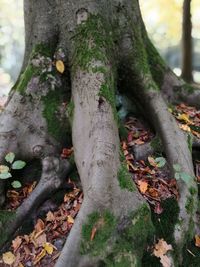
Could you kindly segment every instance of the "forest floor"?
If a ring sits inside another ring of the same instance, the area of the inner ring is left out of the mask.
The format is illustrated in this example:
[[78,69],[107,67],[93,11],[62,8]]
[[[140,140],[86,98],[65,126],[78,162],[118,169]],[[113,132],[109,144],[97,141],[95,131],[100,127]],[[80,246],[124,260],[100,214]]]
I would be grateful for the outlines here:
[[[80,184],[74,181],[74,177],[66,177],[66,182],[70,190],[60,192],[59,196],[60,200],[51,199],[47,200],[44,204],[33,216],[30,221],[26,226],[24,232],[17,235],[6,252],[0,256],[0,267],[8,266],[19,267],[32,267],[30,266],[41,267],[46,266],[53,267],[61,251],[67,236],[72,228],[75,218],[81,206],[83,199],[83,195]],[[126,137],[121,137],[121,144],[124,155],[126,159],[127,167],[139,191],[148,202],[154,214],[158,216],[163,213],[164,209],[161,202],[169,198],[179,199],[179,194],[175,177],[170,177],[165,155],[160,151],[158,139],[146,124],[140,119],[129,115],[124,122],[126,133]],[[177,106],[168,109],[176,118],[181,129],[200,138],[200,112],[193,107],[187,106],[183,103]],[[15,210],[22,202],[32,192],[36,185],[36,180],[31,182],[23,184],[21,188],[15,189],[10,186],[7,191],[5,209],[8,210]],[[200,185],[200,154],[194,160],[194,167],[197,181]],[[154,246],[148,249],[155,255],[155,249],[159,250],[158,246],[168,246],[164,240],[155,240]],[[73,152],[73,148],[64,148],[61,155],[62,157],[66,158],[71,156]],[[140,159],[137,148],[140,150],[142,145],[147,152],[144,159]],[[200,250],[200,236],[194,236],[193,245]],[[196,252],[188,247],[187,252],[194,257]],[[95,238],[96,228],[91,231],[91,241]],[[151,147],[154,142],[154,152]]]

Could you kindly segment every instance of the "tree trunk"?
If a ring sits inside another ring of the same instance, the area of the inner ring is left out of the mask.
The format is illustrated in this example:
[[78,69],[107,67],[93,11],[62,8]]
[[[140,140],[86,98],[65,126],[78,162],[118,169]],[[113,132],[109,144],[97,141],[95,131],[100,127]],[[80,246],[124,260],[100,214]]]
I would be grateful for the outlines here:
[[182,73],[181,75],[183,79],[187,82],[191,82],[193,81],[192,68],[192,51],[193,53],[192,44],[192,31],[191,12],[191,0],[184,0],[183,5],[183,13],[182,32]]
[[[174,164],[178,165],[184,175],[188,177],[188,181],[178,180],[179,191],[178,210],[176,218],[172,223],[169,216],[165,225],[169,223],[172,230],[167,238],[173,246],[174,251],[169,257],[170,266],[178,266],[182,261],[183,246],[194,236],[195,219],[197,207],[197,186],[195,182],[191,154],[185,137],[179,129],[174,119],[168,110],[165,100],[179,100],[179,95],[174,89],[178,87],[181,91],[184,85],[166,66],[149,40],[141,17],[138,0],[96,0],[90,1],[78,0],[36,1],[30,0],[25,2],[26,44],[26,52],[21,76],[10,94],[10,99],[1,116],[2,124],[0,138],[2,159],[8,150],[28,159],[39,158],[43,161],[43,172],[41,180],[36,189],[40,195],[47,191],[45,187],[40,190],[40,184],[46,179],[51,182],[49,186],[53,191],[57,190],[70,167],[59,158],[60,149],[66,142],[70,143],[71,130],[75,161],[80,177],[84,194],[84,201],[58,261],[56,266],[142,266],[143,257],[148,245],[152,244],[154,238],[166,238],[159,234],[153,224],[150,209],[146,201],[138,192],[127,170],[124,156],[121,150],[118,129],[118,119],[115,100],[116,89],[141,105],[147,117],[160,137],[170,166],[172,176],[175,175]],[[19,225],[21,210],[18,210],[17,216],[9,220],[10,228]],[[65,65],[65,71],[60,74],[55,65],[59,59]],[[44,197],[32,197],[27,214],[36,201],[42,201]],[[96,236],[91,241],[91,232],[94,227],[98,228]],[[11,232],[1,242],[5,243]],[[64,102],[67,102],[67,113],[65,107]],[[70,131],[69,120],[72,126]]]

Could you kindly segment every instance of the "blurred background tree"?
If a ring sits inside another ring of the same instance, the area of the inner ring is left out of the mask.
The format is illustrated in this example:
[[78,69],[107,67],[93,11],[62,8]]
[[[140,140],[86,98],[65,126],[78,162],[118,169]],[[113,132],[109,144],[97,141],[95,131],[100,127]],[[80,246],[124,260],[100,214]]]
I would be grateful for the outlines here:
[[[183,0],[140,0],[140,4],[146,27],[153,42],[156,47],[172,69],[179,75],[181,75],[182,58],[181,47],[182,30],[183,4]],[[23,58],[24,46],[24,34],[23,11],[23,0],[0,0],[0,97],[3,94],[7,94],[19,73]],[[192,66],[194,81],[200,82],[200,22],[199,18],[200,10],[200,5],[199,0],[184,0],[191,2],[192,26],[192,37],[193,47],[192,56],[193,62]]]
[[23,58],[24,48],[24,32],[23,9],[23,0],[0,0],[0,95],[7,94],[12,85],[16,79],[19,73],[21,66]]

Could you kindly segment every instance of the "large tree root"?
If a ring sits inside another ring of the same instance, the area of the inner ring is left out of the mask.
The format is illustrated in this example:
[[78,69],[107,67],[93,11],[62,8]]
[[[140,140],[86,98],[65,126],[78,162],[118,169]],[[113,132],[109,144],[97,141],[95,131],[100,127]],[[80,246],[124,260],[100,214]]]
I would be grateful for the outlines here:
[[[150,216],[150,212],[148,206],[138,193],[129,176],[123,162],[123,154],[120,164],[120,149],[118,132],[115,113],[115,107],[113,101],[114,88],[113,87],[114,73],[108,52],[109,46],[107,28],[98,16],[89,16],[86,10],[82,10],[82,17],[87,18],[87,22],[80,26],[80,31],[76,41],[77,52],[81,53],[80,44],[87,48],[87,53],[92,53],[91,45],[94,50],[103,55],[101,61],[96,59],[95,55],[90,54],[88,63],[83,66],[80,62],[76,63],[72,83],[72,90],[74,106],[73,121],[73,139],[75,159],[79,173],[83,188],[84,196],[84,201],[80,211],[56,265],[56,267],[72,266],[97,266],[101,261],[107,264],[114,264],[115,261],[121,262],[125,261],[128,266],[136,264],[142,257],[141,249],[145,244],[147,238],[152,231]],[[99,46],[96,32],[102,36],[104,46]],[[140,242],[140,250],[133,246],[134,240]],[[97,231],[94,242],[91,236],[92,232],[95,227]],[[120,240],[126,244],[124,247],[118,244]],[[123,234],[127,231],[131,233],[129,237]],[[146,226],[142,222],[142,220],[146,220]],[[94,28],[87,29],[92,24]],[[84,225],[86,233],[83,233]],[[76,54],[78,59],[80,54]],[[98,238],[103,239],[98,241]],[[138,230],[142,227],[141,231]]]
[[[1,222],[0,229],[0,249],[5,244],[16,231],[19,227],[23,226],[24,221],[40,206],[42,205],[45,200],[51,197],[53,193],[54,193],[63,185],[67,175],[68,175],[72,168],[72,166],[65,160],[61,160],[57,158],[53,157],[47,157],[42,161],[43,167],[41,179],[36,187],[30,195],[20,206],[15,212],[13,212],[11,220],[7,220],[6,222]],[[6,223],[6,229],[4,224],[4,223]]]

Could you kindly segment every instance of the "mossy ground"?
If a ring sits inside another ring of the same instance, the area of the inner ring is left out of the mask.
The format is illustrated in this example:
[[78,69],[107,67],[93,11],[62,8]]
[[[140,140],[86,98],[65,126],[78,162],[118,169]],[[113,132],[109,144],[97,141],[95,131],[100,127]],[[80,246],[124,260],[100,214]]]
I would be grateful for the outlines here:
[[[84,254],[89,254],[95,256],[99,256],[102,261],[102,266],[116,267],[131,266],[140,266],[140,260],[142,256],[144,247],[148,238],[153,236],[154,229],[151,220],[150,211],[147,205],[142,205],[136,212],[132,213],[128,216],[117,219],[108,211],[103,212],[102,214],[95,212],[88,216],[88,222],[83,226],[82,231],[83,240],[82,241],[81,252]],[[94,228],[96,228],[96,233],[92,241],[91,239],[91,234]]]
[[15,219],[15,212],[11,211],[7,211],[1,210],[0,213],[0,246],[5,243],[5,240],[6,242],[8,240],[7,233],[6,229],[8,228],[5,226],[10,224],[8,223]]

